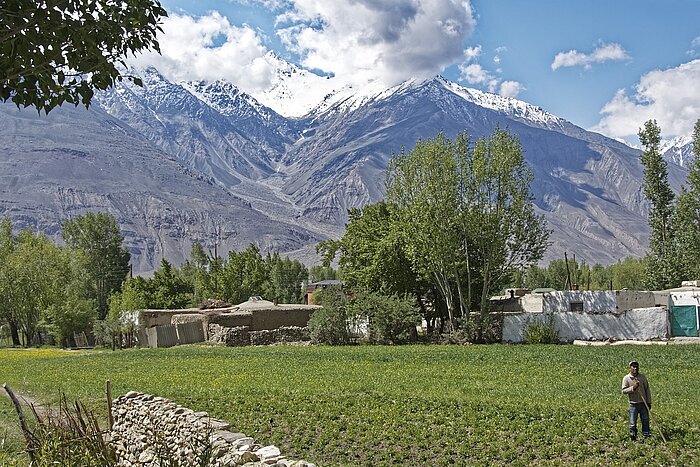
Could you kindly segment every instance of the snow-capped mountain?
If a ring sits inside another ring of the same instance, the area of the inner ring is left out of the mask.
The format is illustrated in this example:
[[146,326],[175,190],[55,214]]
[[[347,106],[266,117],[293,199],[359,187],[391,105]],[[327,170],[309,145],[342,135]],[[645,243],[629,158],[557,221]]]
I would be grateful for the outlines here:
[[682,136],[679,136],[664,142],[661,147],[661,152],[666,160],[679,166],[687,168],[689,163],[693,157],[693,141],[691,135],[686,135]]
[[[152,68],[140,71],[144,88],[124,83],[96,97],[96,103],[110,115],[110,123],[90,130],[99,133],[99,138],[76,127],[63,125],[76,141],[104,140],[95,151],[101,154],[119,134],[109,132],[117,124],[152,145],[155,154],[168,158],[220,189],[211,192],[217,199],[223,192],[244,203],[253,213],[244,229],[235,230],[236,244],[251,242],[277,247],[310,262],[308,254],[319,239],[341,236],[348,209],[376,202],[384,196],[384,170],[391,155],[444,131],[449,138],[464,130],[474,139],[490,134],[497,125],[517,134],[535,178],[532,188],[538,211],[544,214],[552,231],[553,244],[544,259],[562,258],[565,250],[586,261],[608,263],[630,256],[642,256],[648,242],[647,209],[641,186],[643,176],[638,151],[599,134],[588,132],[538,107],[516,100],[466,88],[439,77],[426,80],[411,80],[386,89],[377,83],[360,89],[347,86],[336,88],[334,78],[322,77],[283,62],[279,57],[271,57],[281,62],[271,89],[253,98],[226,81],[173,83]],[[680,166],[670,165],[668,178],[678,189],[687,175]],[[183,244],[196,239],[186,228],[168,233]],[[22,115],[5,110],[3,115],[8,128],[21,123]],[[10,143],[27,151],[37,150],[35,141],[25,138]],[[45,208],[35,204],[23,211],[26,220],[31,210],[38,219]],[[139,178],[122,174],[134,191],[140,190]],[[151,222],[152,211],[131,221],[139,225]],[[170,181],[163,177],[160,191],[171,193]],[[13,212],[0,196],[0,214]],[[47,139],[64,140],[50,128]],[[20,169],[6,161],[9,173]],[[131,253],[145,256],[145,248]],[[90,153],[88,143],[79,150]],[[306,86],[312,92],[301,94]],[[90,175],[99,180],[100,172]],[[63,110],[55,118],[63,118]]]

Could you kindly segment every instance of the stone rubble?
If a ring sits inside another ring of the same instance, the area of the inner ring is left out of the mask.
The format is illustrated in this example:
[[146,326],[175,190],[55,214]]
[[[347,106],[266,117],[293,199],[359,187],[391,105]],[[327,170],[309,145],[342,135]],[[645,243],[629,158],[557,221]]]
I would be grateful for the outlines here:
[[229,431],[230,425],[224,421],[212,418],[205,412],[196,412],[161,397],[131,391],[114,400],[112,409],[114,424],[110,434],[110,442],[116,453],[119,467],[155,467],[175,465],[205,465],[209,467],[231,467],[235,466],[254,467],[316,467],[311,463],[301,460],[294,461],[285,458],[275,445],[261,446],[254,439],[243,434]]

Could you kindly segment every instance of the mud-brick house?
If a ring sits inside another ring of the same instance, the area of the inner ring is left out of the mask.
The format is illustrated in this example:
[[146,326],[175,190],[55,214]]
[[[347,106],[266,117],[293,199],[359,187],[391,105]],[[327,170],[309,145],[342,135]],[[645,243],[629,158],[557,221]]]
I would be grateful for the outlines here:
[[289,340],[285,330],[306,328],[310,317],[321,306],[296,304],[276,304],[256,296],[238,305],[204,310],[196,308],[173,310],[141,310],[138,323],[141,330],[138,336],[139,344],[153,347],[168,347],[180,344],[200,342],[213,339],[213,334],[217,334],[219,340],[221,335],[231,335],[230,329],[235,329],[238,341],[249,342],[259,342],[273,340],[278,337]]

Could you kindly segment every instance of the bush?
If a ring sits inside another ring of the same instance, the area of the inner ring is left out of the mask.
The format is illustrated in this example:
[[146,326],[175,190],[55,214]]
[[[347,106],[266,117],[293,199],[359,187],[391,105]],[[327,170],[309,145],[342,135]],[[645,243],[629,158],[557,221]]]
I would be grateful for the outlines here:
[[352,300],[352,315],[366,318],[368,325],[368,342],[384,344],[391,343],[395,344],[418,340],[416,327],[422,319],[414,297],[406,295],[402,297],[395,295],[387,296],[374,292],[355,293]]
[[350,334],[348,324],[348,300],[339,287],[329,287],[315,294],[315,301],[323,307],[311,315],[308,325],[310,337],[313,342],[331,345],[341,345],[350,343]]
[[532,344],[553,344],[559,342],[559,334],[555,327],[554,318],[554,314],[549,314],[544,321],[528,319],[525,330],[524,339],[525,343]]
[[503,313],[490,313],[485,315],[477,314],[472,315],[469,320],[462,321],[456,335],[456,343],[464,343],[464,341],[472,343],[483,343],[485,344],[498,343],[502,341],[503,327]]

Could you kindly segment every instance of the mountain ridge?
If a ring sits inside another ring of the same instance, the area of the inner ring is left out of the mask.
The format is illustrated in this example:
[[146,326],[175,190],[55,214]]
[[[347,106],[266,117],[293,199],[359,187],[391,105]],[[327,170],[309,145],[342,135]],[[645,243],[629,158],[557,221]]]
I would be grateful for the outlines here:
[[[561,258],[566,250],[583,260],[608,264],[628,256],[642,256],[647,248],[648,230],[639,151],[597,133],[591,133],[528,103],[467,88],[439,77],[421,81],[411,80],[383,90],[367,89],[355,94],[348,87],[325,95],[301,116],[289,118],[224,80],[172,83],[152,67],[141,71],[143,89],[124,82],[95,97],[97,120],[103,124],[85,133],[75,113],[61,110],[55,114],[55,128],[69,129],[75,144],[66,146],[65,158],[74,150],[91,154],[90,140],[94,142],[96,156],[104,157],[126,137],[110,133],[110,128],[120,126],[143,152],[170,160],[169,170],[189,170],[198,181],[191,189],[201,191],[200,182],[220,191],[205,190],[213,207],[200,200],[188,209],[186,194],[168,185],[174,181],[161,177],[158,202],[166,207],[170,195],[178,202],[168,208],[182,213],[182,219],[195,219],[194,211],[211,208],[235,234],[236,239],[221,243],[221,252],[253,242],[266,249],[275,247],[310,264],[316,258],[312,248],[319,240],[341,236],[349,208],[358,207],[383,199],[384,168],[392,154],[443,131],[449,138],[464,130],[474,139],[491,134],[496,125],[517,134],[535,178],[532,188],[537,211],[546,217],[554,242],[544,259]],[[153,244],[133,249],[140,271],[150,272],[164,255],[178,264],[188,256],[184,245],[205,237],[185,221],[167,231],[172,241],[155,253]],[[4,108],[1,115],[11,129],[13,123],[26,137],[5,146],[6,169],[18,176],[11,160],[19,154],[41,152],[28,129],[19,124],[23,117]],[[155,208],[137,211],[141,220],[130,222],[123,213],[120,222],[127,231],[128,242],[154,231],[148,216],[158,217]],[[232,212],[248,209],[245,228],[224,214],[220,196],[233,196]],[[38,204],[23,211],[27,223],[55,230],[57,221],[50,226],[37,220],[47,215]],[[685,170],[671,164],[668,177],[676,190],[685,180]],[[67,181],[54,180],[67,194],[67,199],[84,211],[88,206],[68,190]],[[0,211],[15,216],[11,206],[0,200]],[[124,169],[123,180],[145,182]],[[283,69],[278,76],[296,79],[297,72]],[[53,142],[64,139],[50,130],[46,137]],[[84,175],[98,180],[104,175],[95,170]],[[107,203],[112,211],[122,213],[115,203]],[[324,82],[333,82],[330,78],[316,77]],[[206,242],[220,241],[208,235]],[[275,85],[285,87],[282,77]],[[103,197],[111,195],[92,188]],[[206,218],[212,229],[216,221]],[[4,193],[12,193],[10,183]]]

